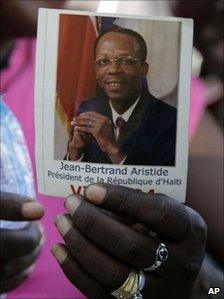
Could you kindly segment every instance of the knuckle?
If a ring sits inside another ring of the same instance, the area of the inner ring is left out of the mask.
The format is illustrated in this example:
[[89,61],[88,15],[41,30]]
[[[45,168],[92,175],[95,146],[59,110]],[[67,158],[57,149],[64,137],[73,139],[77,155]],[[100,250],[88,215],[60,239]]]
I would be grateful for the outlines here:
[[169,211],[171,211],[173,203],[172,202],[166,195],[158,193],[152,197],[153,203],[154,203],[151,208],[152,214],[151,212],[152,222],[156,223],[160,223],[164,221],[166,221],[166,223],[170,223],[172,220],[172,216]]
[[199,240],[204,241],[204,243],[207,237],[207,225],[201,215],[194,211],[193,226],[192,224],[193,230],[193,232],[198,236]]
[[[120,199],[116,208],[116,209],[115,213],[116,211],[119,215],[119,213],[122,213],[126,211],[130,204],[132,201],[133,209],[137,208],[139,198],[140,199],[140,193],[136,192],[132,192],[134,191],[128,188],[124,187],[122,189],[122,194],[119,195],[119,192],[118,195]],[[116,197],[116,192],[113,191],[113,188],[112,191]]]
[[207,225],[201,215],[194,210],[188,207],[188,211],[190,215],[191,219],[192,233],[201,241],[205,241],[207,236]]
[[114,238],[115,241],[114,244],[116,243],[116,245],[113,245],[117,247],[115,248],[119,248],[119,256],[121,260],[122,258],[122,261],[125,257],[126,259],[127,252],[126,247],[127,249],[128,245],[124,246],[124,239],[127,243],[128,242],[126,233],[122,232],[118,232]]
[[147,253],[147,249],[143,241],[132,235],[127,235],[127,233],[121,233],[117,236],[116,241],[116,243],[119,248],[119,255],[121,260],[124,260],[131,263],[136,265],[137,266],[143,266],[145,263],[145,257],[147,256],[146,251]]
[[188,253],[182,261],[183,263],[183,271],[184,271],[192,276],[192,277],[196,275],[200,269],[204,257],[207,232],[207,226],[205,222],[201,216],[195,211],[192,209],[188,207],[186,207],[187,213],[188,211],[191,226],[191,230],[188,238],[185,243],[187,247]]
[[[128,206],[128,199],[125,197],[123,197],[121,201],[120,201],[118,206],[117,207],[116,211],[114,211],[118,214],[123,213],[121,212],[126,210],[126,208],[127,204]],[[130,199],[131,201],[131,198]]]
[[85,254],[87,250],[86,242],[81,238],[80,239],[74,230],[70,230],[67,234],[65,239],[66,243],[67,247],[68,245],[69,250],[73,256],[79,257],[85,255]]
[[96,226],[97,226],[98,221],[97,220],[97,213],[95,213],[91,210],[93,209],[88,209],[88,206],[90,206],[86,203],[87,206],[82,209],[81,209],[78,211],[76,211],[80,213],[75,213],[75,216],[73,220],[76,225],[79,229],[81,231],[84,233],[86,233],[90,234],[94,231]]
[[[175,225],[175,235],[173,235],[174,239],[176,237],[181,239],[185,239],[190,236],[192,228],[191,217],[191,216],[187,210],[186,206],[169,197],[164,194],[158,194],[160,193],[153,195],[153,197],[155,201],[154,207],[153,214],[155,217],[155,222],[160,223],[164,221],[166,223],[166,227],[174,227]],[[178,226],[176,225],[178,222]]]
[[109,290],[114,290],[120,287],[123,282],[124,281],[125,281],[122,276],[119,270],[119,269],[114,268],[110,270],[110,276],[108,276],[108,269],[104,268],[103,272],[103,276],[105,280],[105,284]]
[[198,220],[197,229],[198,233],[203,240],[205,241],[207,237],[207,225],[204,220],[199,214],[198,216]]
[[141,244],[142,243],[138,241],[140,240],[137,240],[133,238],[134,239],[131,239],[128,245],[128,249],[129,253],[132,257],[138,257],[142,255]]
[[198,258],[200,257],[193,259],[189,260],[188,258],[185,262],[184,261],[181,268],[182,273],[184,273],[188,276],[192,277],[192,279],[195,275],[196,276],[199,271],[201,267],[202,262],[202,258]]
[[131,239],[128,245],[128,261],[139,267],[141,267],[145,266],[145,263],[147,259],[147,250],[144,245],[141,241],[136,239]]

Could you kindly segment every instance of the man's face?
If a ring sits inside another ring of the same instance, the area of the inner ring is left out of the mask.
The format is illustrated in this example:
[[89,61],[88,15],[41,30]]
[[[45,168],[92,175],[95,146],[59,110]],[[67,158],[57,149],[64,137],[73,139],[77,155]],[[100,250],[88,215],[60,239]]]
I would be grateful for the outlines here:
[[[146,76],[148,71],[148,64],[137,60],[130,65],[120,64],[113,60],[105,67],[96,65],[95,69],[96,73],[96,77],[98,81],[99,85],[111,100],[127,101],[132,99],[140,94],[142,85],[142,78]],[[115,32],[109,32],[102,37],[99,41],[96,49],[95,58],[96,61],[103,58],[103,59],[107,58],[112,59],[123,57],[131,57],[135,59],[140,59],[139,46],[135,38],[129,35]]]

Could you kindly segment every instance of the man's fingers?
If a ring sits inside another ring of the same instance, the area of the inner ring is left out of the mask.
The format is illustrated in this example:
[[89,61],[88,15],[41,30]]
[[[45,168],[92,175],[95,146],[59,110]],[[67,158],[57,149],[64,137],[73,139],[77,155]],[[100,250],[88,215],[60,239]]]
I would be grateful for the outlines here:
[[97,125],[99,122],[100,124],[100,121],[96,121],[95,119],[92,120],[88,118],[84,118],[79,120],[76,122],[76,127],[79,126],[93,127]]
[[106,118],[105,116],[99,116],[101,117],[90,115],[82,115],[84,116],[80,116],[76,117],[75,123],[77,124],[78,122],[85,121],[93,121],[95,122],[100,121],[100,122]]
[[0,201],[1,205],[0,214],[0,219],[9,220],[37,220],[41,218],[44,214],[44,212],[43,208],[40,203],[39,203],[35,201],[31,198],[26,196],[13,193],[3,192],[1,192],[1,197]]
[[192,224],[189,220],[193,218],[189,216],[189,210],[183,205],[163,194],[146,194],[141,191],[125,187],[106,184],[92,184],[85,189],[85,197],[91,202],[105,209],[113,212],[113,213],[131,218],[142,224],[151,230],[162,235],[175,239],[185,239],[191,232]]
[[65,246],[57,244],[52,247],[52,252],[66,276],[70,281],[74,285],[85,295],[89,298],[94,299],[101,299],[99,298],[108,299],[112,299],[115,297],[110,296],[104,289],[100,283],[95,280],[92,276],[87,273],[76,259],[72,257],[65,247]]
[[76,125],[83,124],[89,125],[88,122],[93,123],[105,124],[107,122],[111,123],[110,119],[108,117],[95,113],[97,114],[92,114],[84,113],[77,117],[75,123]]
[[100,119],[104,119],[107,118],[103,115],[97,112],[93,111],[89,111],[87,112],[82,113],[77,117],[83,118],[81,117],[86,117],[98,120]]
[[63,237],[66,243],[66,246],[74,258],[79,261],[83,268],[92,276],[102,285],[107,289],[115,289],[119,286],[121,281],[125,280],[128,275],[130,271],[129,268],[98,247],[92,242],[85,237],[77,228],[73,226],[71,218],[69,215],[62,215],[57,218],[56,224],[59,231]]
[[11,258],[13,259],[21,257],[26,255],[32,252],[36,247],[39,243],[43,235],[38,226],[35,223],[31,223],[22,229],[15,230],[1,229],[1,242],[0,259],[2,260],[6,260]]
[[95,127],[83,126],[76,126],[75,129],[76,130],[80,133],[89,133],[94,134],[95,130]]
[[[119,260],[121,260],[129,266],[134,267],[146,268],[154,262],[155,258],[155,252],[158,246],[157,241],[114,219],[107,215],[102,211],[93,205],[82,199],[77,196],[71,196],[66,200],[65,207],[72,216],[73,223],[87,238]],[[79,206],[76,205],[80,202]]]

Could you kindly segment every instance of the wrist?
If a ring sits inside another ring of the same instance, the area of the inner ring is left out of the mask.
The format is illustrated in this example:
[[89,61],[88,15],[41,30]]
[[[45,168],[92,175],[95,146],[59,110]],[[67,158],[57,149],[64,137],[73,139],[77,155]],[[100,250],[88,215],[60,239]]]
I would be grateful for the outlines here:
[[108,152],[107,153],[107,154],[110,158],[113,163],[114,164],[118,164],[125,159],[126,155],[125,154],[120,148],[118,145],[115,145],[111,146]]
[[83,152],[82,148],[78,148],[74,145],[75,144],[70,142],[68,145],[68,151],[67,156],[68,160],[76,161],[77,160],[81,158]]

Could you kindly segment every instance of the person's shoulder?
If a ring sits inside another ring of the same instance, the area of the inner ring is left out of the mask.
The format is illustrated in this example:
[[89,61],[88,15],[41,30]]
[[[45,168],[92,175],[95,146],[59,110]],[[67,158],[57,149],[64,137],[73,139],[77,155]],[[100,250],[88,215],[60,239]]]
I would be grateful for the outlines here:
[[157,109],[162,113],[160,114],[165,114],[167,118],[172,119],[176,121],[177,109],[174,107],[163,101],[159,99],[155,99],[157,100]]
[[149,102],[150,107],[154,112],[156,114],[162,114],[160,115],[166,114],[167,117],[174,117],[176,118],[177,109],[176,108],[161,100],[157,98],[150,93],[148,92],[149,93],[145,93],[145,96]]
[[150,94],[155,104],[154,104],[157,109],[163,110],[169,113],[176,114],[177,110],[177,109],[169,104],[162,100],[157,98]]

